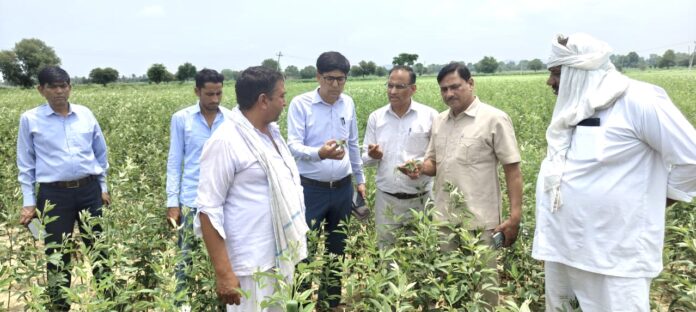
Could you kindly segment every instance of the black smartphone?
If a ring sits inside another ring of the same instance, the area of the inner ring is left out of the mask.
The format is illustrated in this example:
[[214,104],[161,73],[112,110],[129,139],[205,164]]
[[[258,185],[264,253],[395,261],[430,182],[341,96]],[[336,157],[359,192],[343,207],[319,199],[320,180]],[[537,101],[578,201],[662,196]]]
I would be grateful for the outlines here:
[[505,240],[505,235],[502,233],[504,232],[495,232],[492,237],[493,241],[493,245],[494,249],[498,249],[502,248]]

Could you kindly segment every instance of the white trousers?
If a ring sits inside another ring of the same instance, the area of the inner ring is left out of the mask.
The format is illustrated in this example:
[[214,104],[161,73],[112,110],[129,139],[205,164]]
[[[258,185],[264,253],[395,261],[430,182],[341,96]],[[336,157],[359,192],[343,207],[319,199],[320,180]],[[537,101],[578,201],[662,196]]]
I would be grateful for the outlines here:
[[625,278],[594,273],[582,270],[559,263],[546,261],[545,267],[546,312],[567,311],[572,311],[570,304],[575,298],[583,312],[619,312],[624,311],[629,312],[650,312],[649,295],[651,278]]
[[238,276],[241,289],[249,293],[249,298],[242,297],[239,305],[227,305],[227,312],[280,312],[284,310],[280,307],[275,307],[261,308],[260,305],[268,297],[272,296],[274,292],[274,286],[277,281],[275,279],[267,277],[261,277],[259,281],[254,280],[253,276]]

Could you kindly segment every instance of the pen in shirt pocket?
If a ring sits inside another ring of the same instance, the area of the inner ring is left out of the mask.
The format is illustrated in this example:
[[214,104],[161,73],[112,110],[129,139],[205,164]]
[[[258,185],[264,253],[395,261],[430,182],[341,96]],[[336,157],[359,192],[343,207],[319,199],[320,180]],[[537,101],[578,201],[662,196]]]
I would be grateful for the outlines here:
[[342,125],[345,125],[345,118],[343,117],[340,118],[341,120]]

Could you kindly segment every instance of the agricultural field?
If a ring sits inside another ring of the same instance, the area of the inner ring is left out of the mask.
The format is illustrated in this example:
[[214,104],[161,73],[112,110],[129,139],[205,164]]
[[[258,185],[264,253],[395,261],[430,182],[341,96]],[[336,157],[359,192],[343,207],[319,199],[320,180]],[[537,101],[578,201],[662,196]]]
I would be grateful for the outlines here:
[[[428,219],[429,210],[414,213],[414,220],[393,249],[381,250],[377,247],[373,222],[360,223],[353,220],[344,227],[349,236],[346,256],[335,269],[343,274],[343,300],[350,311],[491,311],[481,302],[484,291],[492,287],[496,274],[500,277],[501,304],[496,311],[544,311],[543,264],[531,258],[531,247],[534,230],[534,188],[539,165],[546,151],[545,132],[556,99],[545,83],[547,76],[542,73],[532,75],[474,77],[476,93],[482,100],[507,112],[513,120],[523,160],[524,194],[524,218],[517,243],[499,254],[498,273],[485,268],[486,259],[495,255],[477,243],[477,238],[456,225],[451,226],[463,244],[461,249],[447,254],[438,252],[438,233],[438,225]],[[112,201],[100,221],[105,229],[101,240],[91,252],[79,244],[74,245],[81,257],[73,270],[73,287],[68,291],[75,311],[175,311],[176,293],[175,265],[179,259],[176,244],[176,233],[165,221],[165,182],[170,117],[176,111],[195,102],[192,83],[159,85],[74,85],[70,101],[88,106],[100,122],[108,144],[110,167],[107,178]],[[37,90],[0,89],[0,224],[0,310],[24,310],[41,311],[46,300],[45,263],[59,258],[43,256],[43,243],[34,241],[28,231],[17,224],[21,198],[15,159],[18,122],[21,113],[44,102]],[[664,254],[664,271],[652,284],[651,305],[654,311],[696,311],[696,204],[679,203],[667,210],[667,230]],[[628,76],[662,86],[692,124],[696,124],[696,70],[628,72]],[[214,276],[203,248],[193,252],[194,261],[189,301],[195,311],[209,311],[217,309]],[[384,79],[347,81],[345,92],[355,99],[361,138],[370,112],[387,103]],[[416,100],[444,111],[435,76],[419,77]],[[299,267],[295,280],[311,282],[327,272],[321,268],[328,256],[317,256]],[[281,304],[294,299],[307,311],[313,310],[313,293],[298,293],[285,285],[274,299]],[[287,81],[287,99],[316,87],[314,82]],[[113,275],[99,282],[91,278],[90,264],[110,267]],[[223,104],[230,108],[235,101],[233,82],[226,82]],[[368,169],[368,202],[372,202],[374,191],[374,169]],[[98,250],[107,250],[110,258],[101,262],[91,261]],[[321,248],[322,233],[315,233],[312,238]],[[279,123],[285,134],[284,114]],[[103,296],[106,289],[115,296]]]

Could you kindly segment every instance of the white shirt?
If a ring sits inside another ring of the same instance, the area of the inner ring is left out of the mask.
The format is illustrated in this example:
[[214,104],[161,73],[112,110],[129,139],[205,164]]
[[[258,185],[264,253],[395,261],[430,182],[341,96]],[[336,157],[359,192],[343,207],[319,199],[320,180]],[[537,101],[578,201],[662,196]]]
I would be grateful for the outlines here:
[[662,255],[665,227],[665,203],[666,197],[689,202],[696,193],[696,130],[673,104],[662,88],[632,80],[626,94],[611,107],[592,116],[600,118],[600,127],[577,126],[573,134],[561,183],[562,207],[555,213],[550,212],[550,199],[543,190],[543,180],[538,178],[537,189],[536,227],[532,257],[541,260],[558,262],[580,269],[600,274],[623,277],[656,277],[662,269]]
[[[268,181],[265,173],[232,122],[226,119],[206,143],[201,154],[200,173],[196,202],[198,210],[194,223],[194,231],[197,236],[202,236],[199,217],[199,213],[205,213],[220,236],[224,238],[227,251],[234,273],[239,276],[248,276],[257,271],[265,271],[275,266],[275,240],[273,230]],[[272,162],[282,162],[277,168],[292,166],[294,161],[291,155],[284,153],[281,158],[268,136],[256,130]],[[293,177],[289,169],[278,171],[281,183],[293,183],[300,186],[299,176]],[[277,145],[285,144],[275,123],[268,126]]]
[[[365,183],[358,141],[357,121],[354,102],[350,96],[342,94],[334,104],[328,104],[321,99],[318,89],[302,94],[293,98],[288,109],[287,120],[288,147],[295,157],[300,174],[308,178],[324,182],[339,180],[352,173],[358,184]],[[318,154],[319,149],[330,139],[345,140],[347,144],[345,156],[340,160],[327,159],[321,160]]]
[[[431,178],[423,175],[416,180],[412,180],[406,175],[396,170],[398,166],[411,159],[423,160],[430,138],[432,123],[439,113],[432,108],[411,100],[411,104],[405,114],[401,118],[393,111],[390,103],[376,110],[369,115],[367,126],[363,143],[364,147],[362,157],[365,166],[377,165],[376,184],[378,189],[384,192],[416,194],[431,190]],[[371,158],[367,153],[369,144],[379,144],[384,155],[381,160]]]

